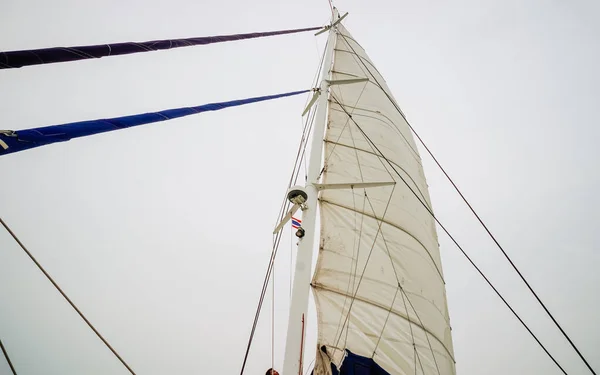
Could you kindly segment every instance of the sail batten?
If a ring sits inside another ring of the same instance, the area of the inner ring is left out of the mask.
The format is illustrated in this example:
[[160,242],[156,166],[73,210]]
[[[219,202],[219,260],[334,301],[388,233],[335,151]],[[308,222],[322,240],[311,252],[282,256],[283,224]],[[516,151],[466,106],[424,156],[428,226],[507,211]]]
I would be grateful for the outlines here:
[[455,375],[454,358],[444,280],[434,220],[430,212],[432,206],[419,153],[405,118],[399,110],[385,81],[366,53],[343,26],[338,26],[331,81],[367,77],[364,83],[331,86],[330,91],[327,129],[324,139],[324,162],[321,184],[338,184],[350,181],[360,181],[366,184],[381,181],[394,181],[394,185],[347,189],[323,190],[319,198],[321,217],[320,251],[312,284],[317,307],[318,323],[318,348],[326,354],[317,356],[316,375],[335,374],[336,368],[343,368],[345,360],[374,360],[373,373]]

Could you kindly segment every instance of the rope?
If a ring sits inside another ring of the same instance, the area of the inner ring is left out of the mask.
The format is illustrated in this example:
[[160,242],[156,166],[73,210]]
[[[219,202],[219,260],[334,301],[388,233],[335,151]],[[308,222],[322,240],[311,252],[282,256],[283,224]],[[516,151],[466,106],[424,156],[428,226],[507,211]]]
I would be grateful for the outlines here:
[[13,375],[17,375],[17,374],[5,348],[1,340],[0,341],[0,349],[1,349],[8,364],[11,370]]
[[53,285],[71,306],[92,330],[105,345],[117,358],[127,369],[132,375],[136,374],[130,367],[107,341],[90,322],[53,279],[33,256],[19,239],[3,220],[0,216],[0,223],[19,245],[22,249],[36,265],[39,269]]
[[[515,271],[544,310],[549,317],[567,340],[590,371],[595,375],[596,373],[580,351],[540,298],[503,248],[468,201],[454,182],[422,139],[411,125],[397,104],[383,88],[376,78],[369,69],[367,65],[360,59],[359,59],[363,65],[371,75],[375,82],[394,106],[395,108],[406,122],[410,129],[429,154],[459,195],[482,226],[499,249]],[[358,55],[347,39],[346,42],[356,55]],[[340,34],[345,40],[346,35]]]
[[[377,146],[362,129],[354,119],[352,119],[353,122],[367,140],[377,151],[381,156],[389,165],[423,206],[436,222],[443,230],[457,247],[466,258],[498,296],[530,334],[561,371],[566,375],[567,373],[536,336],[497,289],[468,255],[465,251],[449,232],[446,228],[437,218],[434,214],[407,182],[397,170],[394,166],[383,154]],[[341,108],[343,108],[347,115],[351,116],[336,98],[332,94],[332,97]]]

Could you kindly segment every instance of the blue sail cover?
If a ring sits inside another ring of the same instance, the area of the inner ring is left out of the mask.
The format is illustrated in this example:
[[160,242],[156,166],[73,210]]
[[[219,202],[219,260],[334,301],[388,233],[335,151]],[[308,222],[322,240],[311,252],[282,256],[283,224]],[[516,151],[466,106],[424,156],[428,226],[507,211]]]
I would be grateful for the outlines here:
[[106,119],[93,120],[14,131],[10,130],[0,130],[0,156],[58,142],[63,142],[74,138],[83,137],[100,133],[182,117],[208,111],[214,111],[237,106],[307,93],[311,90],[303,90],[274,95],[257,97],[225,102],[212,103],[199,106],[170,109],[158,112],[149,113]]
[[221,36],[199,37],[180,39],[157,40],[144,42],[131,42],[85,46],[45,48],[41,49],[0,52],[0,69],[18,68],[32,65],[64,62],[103,57],[169,49],[183,47],[216,43],[295,33],[318,30],[322,27],[311,27],[298,29],[228,35]]
[[[339,370],[337,368],[332,362],[331,365],[332,375],[391,375],[381,367],[371,358],[365,357],[352,353],[349,349],[345,349],[346,355]],[[312,371],[310,375],[314,375]]]

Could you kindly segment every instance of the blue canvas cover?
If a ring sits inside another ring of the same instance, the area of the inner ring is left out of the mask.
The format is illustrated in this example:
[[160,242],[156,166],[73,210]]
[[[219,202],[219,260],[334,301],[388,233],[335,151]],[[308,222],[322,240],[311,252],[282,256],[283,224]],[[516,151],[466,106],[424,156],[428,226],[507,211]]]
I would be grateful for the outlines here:
[[0,130],[0,156],[54,143],[67,141],[74,138],[83,137],[100,133],[142,125],[186,116],[208,111],[214,111],[230,107],[302,94],[311,90],[303,90],[279,94],[224,102],[212,103],[199,106],[170,109],[158,112],[149,113],[113,118],[79,122],[14,131],[10,130]]
[[[365,357],[352,353],[350,350],[346,349],[346,355],[344,360],[343,360],[341,368],[339,370],[332,362],[331,367],[333,375],[391,375],[381,367],[371,358]],[[326,351],[322,347],[321,350]],[[310,375],[313,375],[312,371]]]
[[318,30],[322,27],[313,27],[309,28],[240,34],[179,39],[158,40],[142,42],[130,42],[84,46],[45,48],[41,49],[0,52],[0,69],[19,68],[25,66],[72,61],[135,53],[170,49],[175,48],[240,40]]

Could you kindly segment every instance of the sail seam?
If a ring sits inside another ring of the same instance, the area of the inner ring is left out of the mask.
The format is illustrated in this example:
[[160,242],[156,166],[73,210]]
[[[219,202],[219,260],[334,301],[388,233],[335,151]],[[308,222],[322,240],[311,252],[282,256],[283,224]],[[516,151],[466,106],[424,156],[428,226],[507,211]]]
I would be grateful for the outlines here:
[[[405,136],[399,128],[389,117],[382,113],[378,111],[369,110],[364,108],[357,107],[353,107],[346,104],[341,104],[341,106],[348,107],[362,111],[368,112],[379,115],[389,121],[386,121],[376,117],[358,113],[353,113],[353,116],[361,116],[371,118],[382,122],[387,125],[394,130],[398,132],[398,133],[403,139],[413,154],[413,156],[419,165],[423,165],[421,159],[418,153],[408,141]],[[344,112],[337,109],[332,109],[341,112]],[[375,86],[379,88],[376,84]],[[370,81],[372,84],[375,84]]]
[[[454,361],[454,358],[442,340],[438,337],[432,332],[421,324],[402,314],[397,311],[392,310],[391,313],[396,316],[400,317],[408,322],[413,324],[436,339],[442,346],[446,351],[449,357]],[[311,284],[314,289],[319,289],[340,295],[344,295],[344,293],[334,288],[317,283],[313,283]],[[358,296],[355,296],[354,299],[359,301],[381,309],[388,311],[388,308],[372,301],[367,300]]]
[[[398,290],[400,290],[403,295],[403,300],[405,305],[404,297],[405,295],[407,300],[409,296],[405,293],[399,278],[396,268],[395,262],[394,262],[387,242],[382,231],[382,239],[393,270],[396,279],[397,285],[393,300],[389,310],[388,315],[382,329],[381,335],[373,353],[374,357],[378,346],[391,313],[397,296]],[[438,375],[440,375],[439,367],[436,360],[434,351],[431,345],[429,338],[426,333],[426,338],[435,363]],[[423,327],[425,326],[418,314],[412,303],[409,298],[409,302],[414,311],[417,318]],[[370,200],[368,200],[372,210],[375,215],[375,210]],[[449,323],[443,313],[440,310],[440,313],[444,318],[449,327]],[[409,320],[409,327],[412,324]],[[411,326],[411,334],[413,334]],[[408,316],[408,310],[407,312],[407,318]],[[414,341],[414,335],[413,337],[413,343]],[[435,304],[433,304],[436,308]]]
[[430,209],[432,209],[429,203],[424,194],[420,189],[410,174],[399,165],[395,162],[373,152],[364,149],[351,146],[346,144],[333,141],[325,139],[325,142],[344,147],[352,149],[356,149],[359,151],[367,153],[375,156],[381,159],[388,161],[393,164],[398,168],[402,170],[413,183],[421,195],[421,197]]
[[[433,257],[425,245],[418,239],[412,234],[405,229],[396,224],[390,222],[372,215],[365,212],[359,212],[362,214],[373,219],[389,225],[403,232],[412,238],[423,247],[423,248],[429,256],[435,269],[440,277],[441,281],[445,284],[445,281],[442,274],[438,268],[436,263]],[[333,205],[347,210],[354,211],[353,209],[347,206],[320,198],[319,200],[321,203],[325,203]]]
[[[401,291],[405,308],[406,310],[406,302],[404,296],[407,299],[416,316],[420,323],[424,326],[424,324],[421,319],[417,311],[414,307],[408,296],[403,288],[397,273],[395,264],[394,262],[385,237],[382,232],[382,238],[388,255],[393,268],[397,283],[397,286],[394,298],[394,302],[398,291],[399,290]],[[426,337],[437,371],[438,375],[440,375],[440,371],[435,357],[435,353],[432,346],[428,336],[426,333]],[[451,326],[446,316],[438,309],[440,313],[444,318],[448,326]],[[411,334],[413,334],[412,327],[411,328]],[[375,209],[371,206],[373,211]],[[391,309],[393,307],[393,301]],[[417,353],[415,346],[415,352]],[[370,205],[372,203],[369,201]],[[438,307],[433,304],[437,308]],[[408,309],[407,312],[408,317]],[[413,340],[414,342],[414,335]],[[409,324],[410,327],[410,321]]]
[[[354,60],[365,76],[371,76],[374,81],[372,81],[370,77],[367,82],[372,84],[382,92],[385,94],[388,99],[393,104],[395,108],[400,114],[402,118],[408,126],[412,129],[406,118],[404,114],[399,107],[393,100],[374,75],[366,66],[361,56],[354,52],[347,51],[351,56],[352,54]],[[399,132],[401,136],[406,142],[410,149],[418,156],[418,160],[419,164],[422,164],[418,153],[412,145],[408,141],[397,125],[393,121],[383,114],[379,113],[384,117],[389,120],[394,127]],[[383,78],[377,70],[377,68],[373,66],[371,62],[367,60],[380,76],[383,80]],[[361,63],[367,68],[366,72],[361,65]],[[341,106],[347,106],[340,103],[337,103]]]
[[[349,116],[344,125],[338,136],[337,141],[339,141],[344,132],[347,126],[349,128],[350,121],[352,117],[350,116]],[[363,86],[363,87],[354,105],[355,106],[357,105],[361,98],[363,94],[368,82],[366,82]],[[335,145],[334,147],[324,161],[324,165],[326,165],[329,160],[333,154],[333,153],[335,149]],[[334,109],[331,106],[331,102],[332,101],[328,100],[329,106],[330,111]],[[332,88],[330,91],[330,96],[334,98],[334,94]],[[341,95],[341,91],[342,89],[340,87],[340,97]],[[354,110],[354,109],[349,113],[352,114]],[[321,175],[324,171],[324,168],[321,172]],[[327,128],[329,129],[329,123]]]
[[[337,49],[334,50],[337,52],[341,52],[346,53],[357,56],[359,59],[364,60],[364,58],[363,57],[356,54],[351,51],[347,50]],[[377,69],[373,64],[372,62],[368,61],[367,62],[371,67],[375,69],[380,76],[382,76],[381,75]]]
[[[448,317],[444,315],[444,312],[440,310],[438,306],[430,300],[429,300],[422,295],[415,292],[409,291],[405,291],[405,295],[412,295],[426,302],[435,308],[435,309],[444,320],[450,328],[450,323]],[[325,273],[332,274],[336,273],[343,276],[347,275],[351,276],[351,274],[343,271],[340,271],[329,268],[321,268],[319,272]],[[385,283],[371,277],[364,276],[363,280],[372,282],[374,284],[378,284],[383,287],[391,287],[390,283]],[[332,252],[330,253],[339,254],[325,248],[321,250],[323,251]]]

